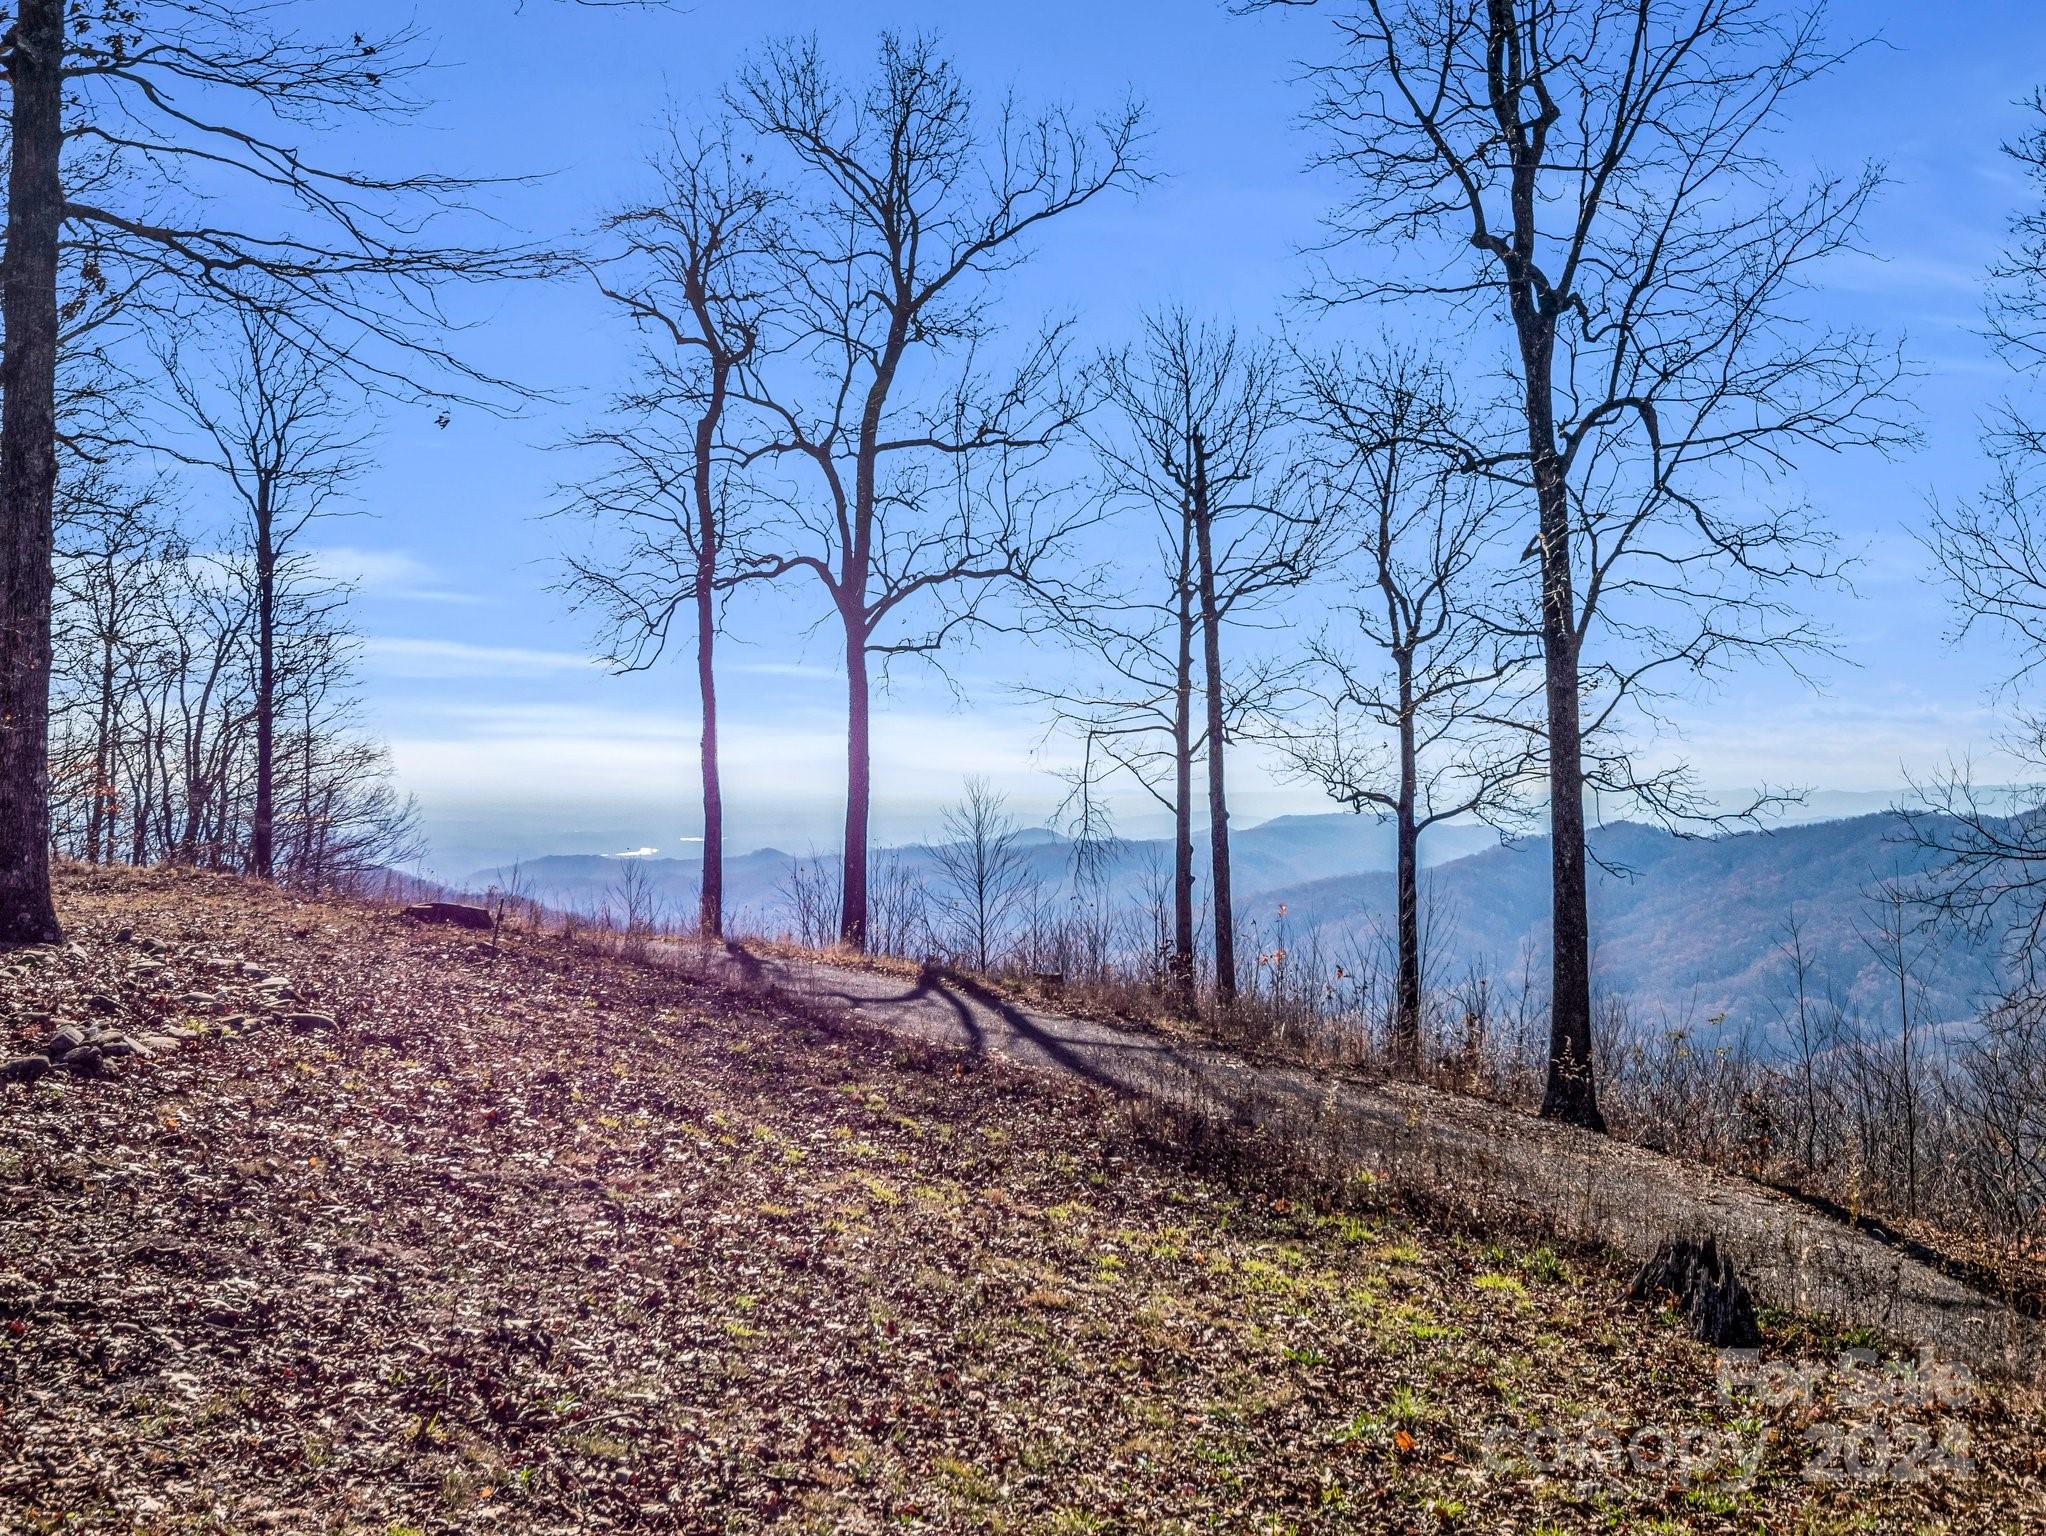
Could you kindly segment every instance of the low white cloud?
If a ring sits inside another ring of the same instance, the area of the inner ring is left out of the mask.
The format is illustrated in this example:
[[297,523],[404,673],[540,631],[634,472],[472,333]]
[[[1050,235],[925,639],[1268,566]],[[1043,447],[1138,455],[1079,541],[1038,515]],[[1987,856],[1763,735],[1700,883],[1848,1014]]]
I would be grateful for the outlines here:
[[[690,804],[696,798],[697,720],[589,704],[479,703],[437,709],[431,719],[394,730],[390,744],[401,782],[431,807],[515,805],[572,816],[578,809],[650,803]],[[1059,785],[1036,755],[1040,732],[1032,722],[1019,716],[901,711],[878,712],[872,741],[876,804],[936,806],[956,801],[964,777],[983,774],[998,787],[1035,801],[1055,797]],[[763,814],[777,806],[840,801],[846,765],[843,726],[831,710],[791,711],[777,707],[771,714],[733,711],[724,722],[721,745],[727,804]]]

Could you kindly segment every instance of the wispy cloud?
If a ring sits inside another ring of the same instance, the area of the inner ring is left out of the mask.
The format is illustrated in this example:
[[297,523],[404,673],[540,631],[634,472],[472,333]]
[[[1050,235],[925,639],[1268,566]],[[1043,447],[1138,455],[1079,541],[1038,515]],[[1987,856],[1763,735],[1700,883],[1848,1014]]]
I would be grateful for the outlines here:
[[431,566],[405,550],[369,548],[335,544],[309,552],[316,572],[327,579],[352,584],[368,598],[470,606],[485,603],[484,596],[450,587]]
[[735,663],[721,669],[733,674],[819,681],[839,679],[842,675],[838,667],[791,661],[748,661]]
[[1826,282],[1830,288],[1865,294],[1908,293],[1934,293],[1980,295],[1987,270],[1997,252],[1978,241],[1979,252],[1971,257],[1909,253],[1880,255],[1862,251],[1841,252],[1827,267]]
[[591,669],[596,665],[587,657],[576,653],[438,639],[380,636],[367,639],[363,647],[372,667],[386,675],[416,679],[492,678],[497,679],[534,678]]

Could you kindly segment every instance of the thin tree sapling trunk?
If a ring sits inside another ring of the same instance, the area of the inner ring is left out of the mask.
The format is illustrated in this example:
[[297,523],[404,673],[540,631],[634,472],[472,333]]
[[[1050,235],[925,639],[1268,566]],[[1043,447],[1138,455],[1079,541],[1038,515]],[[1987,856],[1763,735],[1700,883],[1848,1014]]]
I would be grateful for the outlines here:
[[1180,581],[1173,726],[1174,786],[1173,939],[1168,965],[1168,991],[1171,1007],[1182,1016],[1191,1016],[1195,1009],[1194,873],[1191,825],[1193,732],[1192,710],[1194,609],[1183,542]]
[[1211,856],[1211,900],[1214,930],[1215,1002],[1224,1014],[1235,1006],[1236,984],[1231,868],[1225,772],[1225,699],[1221,652],[1222,611],[1218,598],[1213,543],[1213,510],[1209,494],[1206,445],[1201,432],[1191,434],[1193,497],[1192,509],[1197,548],[1206,713],[1206,746]]

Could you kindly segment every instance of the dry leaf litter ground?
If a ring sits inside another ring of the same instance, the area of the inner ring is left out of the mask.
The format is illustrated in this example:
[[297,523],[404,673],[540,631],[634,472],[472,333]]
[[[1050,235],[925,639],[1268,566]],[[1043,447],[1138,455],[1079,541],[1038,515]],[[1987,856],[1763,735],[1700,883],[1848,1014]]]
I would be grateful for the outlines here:
[[1766,1361],[1725,1363],[1661,1314],[1623,1304],[1624,1272],[1598,1257],[1440,1225],[1379,1199],[1369,1178],[1315,1195],[1157,1142],[1145,1116],[1081,1088],[800,1015],[550,939],[412,927],[384,910],[306,903],[223,877],[65,871],[68,946],[0,955],[0,1026],[10,1054],[42,1045],[67,1022],[101,1032],[103,1067],[0,1086],[0,1530],[153,1532],[1013,1531],[1798,1532],[2046,1530],[2046,1418],[2024,1390],[1835,1359],[1840,1341],[1773,1318]]

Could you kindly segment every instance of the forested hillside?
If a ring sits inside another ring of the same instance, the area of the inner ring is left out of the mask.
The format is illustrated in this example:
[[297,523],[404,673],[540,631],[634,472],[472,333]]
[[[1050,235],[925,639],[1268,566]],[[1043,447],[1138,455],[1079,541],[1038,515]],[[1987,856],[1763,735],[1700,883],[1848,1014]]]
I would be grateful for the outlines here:
[[[1908,1009],[1916,1025],[1972,1019],[1995,983],[1995,942],[1948,929],[1914,913],[1904,947],[1908,976],[1901,989],[1880,888],[1887,882],[1907,882],[1941,862],[1908,839],[1895,816],[1874,815],[1724,836],[1686,839],[1652,827],[1624,824],[1595,829],[1588,840],[1595,861],[1591,899],[1598,939],[1593,958],[1598,989],[1645,1021],[1694,1026],[1716,1015],[1772,1038],[1795,1008],[1797,979],[1792,950],[1800,942],[1806,957],[1808,1002],[1838,1007],[1863,1027],[1894,1032]],[[1431,971],[1446,986],[1476,971],[1511,986],[1537,981],[1548,940],[1547,840],[1539,838],[1454,860],[1431,871],[1423,885]],[[1366,873],[1275,888],[1261,894],[1259,919],[1270,922],[1283,903],[1294,950],[1313,945],[1336,964],[1385,939],[1393,900],[1388,876]]]

